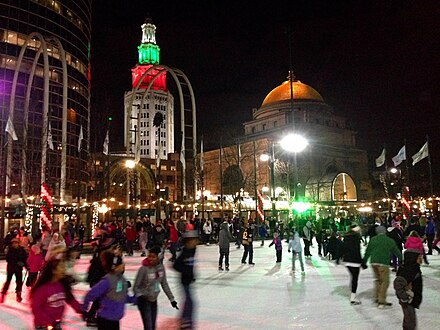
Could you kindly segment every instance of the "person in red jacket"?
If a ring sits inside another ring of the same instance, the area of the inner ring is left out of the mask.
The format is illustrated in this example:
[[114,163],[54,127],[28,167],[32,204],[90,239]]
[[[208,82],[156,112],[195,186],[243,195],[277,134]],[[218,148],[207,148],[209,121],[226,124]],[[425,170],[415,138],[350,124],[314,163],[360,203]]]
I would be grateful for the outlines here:
[[177,230],[176,225],[173,220],[169,219],[167,223],[168,234],[169,240],[168,239],[169,244],[169,248],[172,255],[170,259],[173,263],[176,259],[176,255],[178,246],[179,234]]
[[127,256],[133,256],[133,243],[135,242],[137,233],[131,223],[128,223],[126,228],[125,229],[126,242]]
[[27,263],[29,271],[28,280],[25,285],[32,287],[37,279],[38,275],[38,273],[41,269],[43,265],[43,261],[44,261],[41,251],[38,245],[33,245],[30,250],[30,251],[29,255],[27,259]]
[[65,265],[63,259],[50,259],[47,263],[43,270],[41,275],[31,290],[31,307],[34,318],[34,323],[35,329],[41,330],[46,329],[50,329],[57,330],[61,329],[61,324],[66,302],[78,313],[82,313],[80,303],[74,297],[70,286],[65,280]]

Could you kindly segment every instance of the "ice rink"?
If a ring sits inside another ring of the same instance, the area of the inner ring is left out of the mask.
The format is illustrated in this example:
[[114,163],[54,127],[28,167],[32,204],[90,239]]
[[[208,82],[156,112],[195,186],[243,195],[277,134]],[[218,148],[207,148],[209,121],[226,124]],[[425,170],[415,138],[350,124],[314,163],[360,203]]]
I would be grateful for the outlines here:
[[[394,304],[391,308],[379,310],[373,302],[373,276],[371,267],[362,271],[359,279],[358,296],[363,304],[353,307],[349,302],[349,274],[345,267],[317,256],[316,244],[311,250],[313,257],[306,261],[306,275],[297,272],[291,275],[291,256],[287,251],[287,244],[283,242],[283,260],[281,264],[276,264],[274,247],[268,248],[269,240],[264,247],[260,247],[260,242],[256,242],[254,249],[254,258],[255,266],[241,265],[241,256],[244,249],[237,249],[231,244],[230,273],[218,271],[218,245],[199,245],[197,252],[196,281],[193,286],[196,303],[196,329],[203,329],[352,329],[401,329],[403,315],[392,288],[392,281],[395,275],[391,272],[391,283],[388,293],[388,300]],[[422,265],[424,288],[424,295],[421,309],[417,311],[419,329],[440,329],[440,258],[435,251],[433,256],[428,256],[431,265]],[[27,296],[28,288],[23,291],[23,303],[15,302],[15,283],[13,279],[6,302],[0,306],[0,321],[2,330],[13,329],[32,329],[32,317]],[[179,311],[172,308],[165,295],[162,291],[159,296],[158,329],[176,329],[178,325]],[[168,251],[164,262],[167,269],[168,281],[179,305],[183,307],[182,294],[180,289],[179,274],[173,271]],[[127,305],[125,316],[121,322],[121,329],[143,329],[140,315],[136,306]],[[80,316],[75,314],[69,306],[65,314],[63,329],[94,329],[86,327]],[[135,257],[125,257],[127,279],[133,282],[142,259],[137,252]],[[84,279],[89,265],[90,255],[81,256],[75,267],[75,272],[80,279]],[[81,302],[88,289],[88,284],[83,282],[74,286],[74,294]],[[0,263],[0,280],[2,286],[5,279],[6,263],[3,259]]]

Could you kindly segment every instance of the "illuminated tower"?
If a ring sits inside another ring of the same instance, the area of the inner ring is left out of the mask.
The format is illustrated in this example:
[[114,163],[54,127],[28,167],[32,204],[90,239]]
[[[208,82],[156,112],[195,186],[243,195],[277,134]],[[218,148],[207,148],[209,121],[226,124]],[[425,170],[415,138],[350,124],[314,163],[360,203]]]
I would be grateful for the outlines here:
[[[167,155],[174,152],[174,120],[173,116],[174,102],[174,98],[167,89],[166,82],[166,72],[162,73],[154,82],[146,99],[144,102],[142,111],[140,111],[141,100],[149,84],[158,71],[153,69],[140,83],[139,88],[135,96],[130,110],[129,105],[135,88],[143,74],[154,65],[159,65],[160,48],[156,43],[156,36],[155,38],[156,27],[151,19],[147,18],[145,22],[142,26],[142,43],[138,46],[139,62],[132,70],[132,90],[125,92],[125,121],[130,123],[124,127],[129,127],[130,132],[125,132],[125,146],[131,142],[130,152],[133,156],[135,152],[135,147],[131,141],[135,141],[138,133],[140,136],[140,158],[150,158],[155,159],[159,153],[160,159],[167,159]],[[157,112],[162,114],[164,120],[159,130],[153,126],[153,120]],[[137,127],[138,119],[140,115],[140,127]]]

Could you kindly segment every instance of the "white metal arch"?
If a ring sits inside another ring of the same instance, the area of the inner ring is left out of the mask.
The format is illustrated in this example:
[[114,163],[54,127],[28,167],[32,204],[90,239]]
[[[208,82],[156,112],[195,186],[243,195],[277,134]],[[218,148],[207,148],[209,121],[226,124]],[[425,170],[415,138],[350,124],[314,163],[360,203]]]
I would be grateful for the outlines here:
[[[181,70],[162,65],[154,65],[145,71],[138,81],[135,88],[133,89],[131,98],[128,107],[129,114],[131,113],[134,99],[141,83],[146,76],[153,70],[158,70],[157,74],[153,77],[143,95],[140,106],[137,121],[137,127],[140,127],[141,113],[143,109],[143,105],[155,80],[164,72],[169,72],[176,83],[179,94],[181,121],[181,132],[183,141],[185,141],[185,114],[184,99],[181,84],[177,76],[178,73],[184,80],[188,88],[191,98],[193,135],[192,140],[193,157],[195,162],[197,150],[197,141],[196,134],[197,130],[196,125],[196,109],[194,93],[190,81]],[[127,117],[126,124],[126,144],[127,155],[130,153],[130,118]],[[135,159],[140,160],[140,137],[139,133],[136,137],[135,146]],[[184,185],[186,182],[186,173],[183,172],[182,174]],[[196,178],[194,182],[195,193],[197,190]],[[183,191],[184,197],[186,194],[185,185]],[[185,147],[185,142],[183,144]]]
[[[27,85],[24,109],[24,120],[23,143],[22,154],[23,166],[21,182],[21,187],[24,198],[27,192],[26,189],[26,180],[27,174],[26,161],[27,157],[26,153],[29,105],[31,89],[37,64],[40,56],[43,52],[44,65],[43,72],[44,83],[43,106],[42,148],[41,163],[41,182],[45,182],[46,174],[47,150],[48,118],[49,96],[49,65],[46,40],[55,43],[58,47],[60,52],[63,70],[63,96],[62,151],[61,182],[60,197],[64,201],[66,179],[67,137],[67,66],[64,48],[59,40],[51,35],[47,40],[38,32],[32,32],[27,38],[20,52],[15,70],[11,92],[10,108],[9,115],[12,121],[14,116],[16,90],[19,71],[26,50],[31,39],[37,38],[40,42],[40,46],[35,55]],[[12,166],[12,138],[8,134],[8,143],[6,173],[6,188],[5,186],[6,197],[10,191],[10,181]]]

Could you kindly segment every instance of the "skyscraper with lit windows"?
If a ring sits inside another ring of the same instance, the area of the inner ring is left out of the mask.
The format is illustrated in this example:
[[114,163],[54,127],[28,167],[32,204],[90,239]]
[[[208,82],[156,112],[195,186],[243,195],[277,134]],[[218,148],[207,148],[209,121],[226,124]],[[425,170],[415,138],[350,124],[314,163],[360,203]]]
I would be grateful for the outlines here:
[[[67,128],[67,151],[65,197],[67,203],[79,195],[84,198],[86,194],[85,182],[89,179],[86,170],[86,159],[89,151],[90,113],[90,52],[91,30],[91,0],[0,0],[0,142],[2,146],[0,168],[1,177],[5,175],[6,153],[5,146],[7,139],[5,128],[9,116],[13,78],[19,54],[29,35],[33,32],[40,33],[47,42],[47,52],[49,60],[49,110],[48,117],[54,149],[48,147],[46,167],[46,181],[52,189],[55,198],[60,197],[60,184],[62,137],[63,76],[60,49],[50,38],[57,38],[64,49],[68,75]],[[28,41],[23,61],[19,67],[18,82],[15,95],[13,124],[18,140],[13,142],[11,184],[10,193],[11,203],[25,195],[30,196],[39,195],[42,152],[44,75],[43,64],[43,56],[39,58],[30,92],[27,131],[24,135],[25,121],[24,106],[29,78],[33,62],[42,42],[37,37]],[[83,138],[78,152],[78,145],[81,126],[83,131]],[[21,156],[23,149],[27,156],[25,163]],[[1,180],[2,194],[5,190],[5,182]]]

